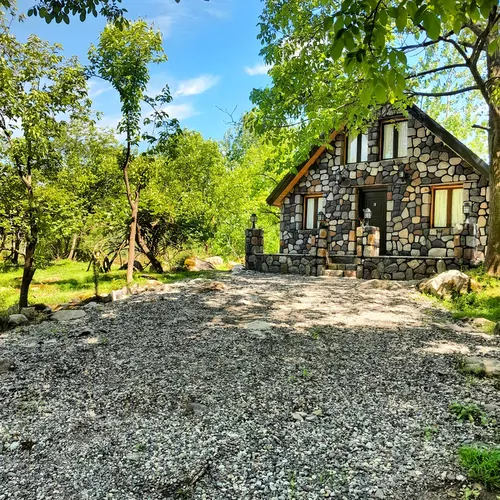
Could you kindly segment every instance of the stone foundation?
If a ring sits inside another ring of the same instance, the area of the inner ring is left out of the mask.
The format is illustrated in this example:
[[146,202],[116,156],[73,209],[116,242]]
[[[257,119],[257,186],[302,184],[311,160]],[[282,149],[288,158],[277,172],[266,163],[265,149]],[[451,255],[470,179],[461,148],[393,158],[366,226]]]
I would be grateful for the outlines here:
[[407,280],[420,280],[444,271],[454,269],[461,270],[468,267],[461,259],[449,258],[442,259],[427,257],[405,257],[383,256],[381,257],[370,257],[362,259],[357,268],[356,276],[361,279]]
[[326,257],[321,257],[305,254],[255,254],[248,256],[246,264],[247,269],[266,273],[287,274],[298,274],[310,276],[321,276],[326,268]]

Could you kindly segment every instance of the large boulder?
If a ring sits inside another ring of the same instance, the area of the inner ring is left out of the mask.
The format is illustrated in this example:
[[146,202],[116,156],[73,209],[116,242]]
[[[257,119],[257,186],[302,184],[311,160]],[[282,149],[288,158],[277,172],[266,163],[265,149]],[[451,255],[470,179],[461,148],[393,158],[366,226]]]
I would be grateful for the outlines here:
[[457,270],[449,270],[419,283],[418,289],[421,293],[425,293],[440,298],[451,298],[452,296],[465,294],[470,291],[471,281],[469,276]]
[[205,263],[206,262],[213,264],[215,266],[219,266],[224,264],[222,257],[218,256],[212,256],[214,257],[209,257],[205,259]]
[[199,271],[214,270],[215,266],[211,263],[200,259],[196,257],[188,257],[184,262],[184,268],[189,271]]

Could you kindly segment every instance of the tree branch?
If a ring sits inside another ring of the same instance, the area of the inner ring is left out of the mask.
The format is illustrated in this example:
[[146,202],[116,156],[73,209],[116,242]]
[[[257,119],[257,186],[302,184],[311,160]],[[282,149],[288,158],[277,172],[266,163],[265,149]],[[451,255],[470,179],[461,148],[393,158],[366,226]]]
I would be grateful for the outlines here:
[[430,74],[451,69],[462,67],[467,68],[467,64],[463,63],[459,63],[457,64],[453,64],[447,65],[437,68],[428,70],[410,75],[406,77],[406,79],[410,79],[417,78]]
[[415,96],[438,97],[450,96],[459,94],[467,92],[474,90],[480,90],[479,86],[471,86],[451,91],[439,92],[421,92],[409,91],[407,95]]

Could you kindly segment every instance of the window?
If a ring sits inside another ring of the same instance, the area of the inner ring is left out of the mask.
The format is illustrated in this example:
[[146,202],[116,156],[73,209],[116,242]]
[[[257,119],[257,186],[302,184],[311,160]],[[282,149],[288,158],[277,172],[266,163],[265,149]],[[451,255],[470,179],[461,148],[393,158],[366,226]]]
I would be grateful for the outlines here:
[[346,146],[347,153],[346,158],[346,163],[355,163],[367,161],[368,157],[368,138],[367,134],[358,134],[352,137],[347,135]]
[[325,198],[321,196],[306,196],[304,205],[305,205],[305,219],[304,229],[314,229],[319,226],[318,221],[318,213],[324,211],[325,203]]
[[463,190],[462,186],[440,186],[433,188],[433,226],[437,228],[442,227],[454,227],[457,223],[462,223],[464,219],[463,212]]
[[382,159],[389,159],[407,156],[407,140],[408,132],[407,121],[400,121],[396,122],[382,122]]

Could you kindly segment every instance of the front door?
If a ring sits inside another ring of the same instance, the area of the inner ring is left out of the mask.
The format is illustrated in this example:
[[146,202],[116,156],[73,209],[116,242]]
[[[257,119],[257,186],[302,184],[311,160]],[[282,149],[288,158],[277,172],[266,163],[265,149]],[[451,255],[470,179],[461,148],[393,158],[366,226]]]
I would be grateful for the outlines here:
[[372,212],[372,217],[370,221],[370,225],[380,227],[380,255],[385,255],[386,251],[386,223],[387,189],[362,189],[360,193],[359,202],[360,202],[359,211],[359,216],[363,218],[363,209],[370,208]]

